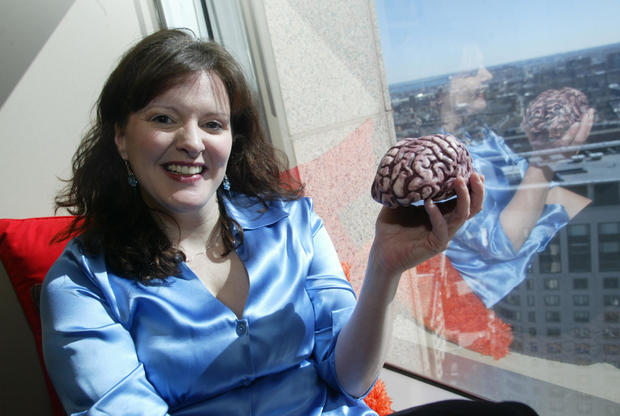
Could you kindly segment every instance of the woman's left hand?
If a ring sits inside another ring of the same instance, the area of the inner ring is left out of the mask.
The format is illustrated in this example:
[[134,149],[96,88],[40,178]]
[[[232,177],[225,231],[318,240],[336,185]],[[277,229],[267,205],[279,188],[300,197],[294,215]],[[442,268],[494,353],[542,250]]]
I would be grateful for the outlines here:
[[383,207],[376,221],[375,237],[371,254],[371,260],[375,261],[375,270],[381,270],[381,275],[398,277],[403,272],[415,266],[446,249],[450,240],[464,223],[482,209],[484,197],[484,178],[475,171],[471,176],[469,181],[471,192],[468,191],[467,183],[461,178],[456,179],[454,185],[457,197],[455,209],[443,215],[438,205],[429,200],[425,201],[424,210],[419,207],[407,207],[391,208]]

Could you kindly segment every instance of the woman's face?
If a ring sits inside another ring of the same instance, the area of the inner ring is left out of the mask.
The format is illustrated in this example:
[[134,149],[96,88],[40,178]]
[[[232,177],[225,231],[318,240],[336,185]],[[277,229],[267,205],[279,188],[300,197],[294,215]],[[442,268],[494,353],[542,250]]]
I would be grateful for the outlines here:
[[124,129],[117,128],[115,142],[121,157],[128,161],[138,181],[142,195],[148,205],[162,209],[173,216],[193,213],[206,214],[211,211],[216,201],[214,195],[224,176],[232,144],[232,135],[230,123],[230,103],[224,84],[218,76],[201,71],[185,78],[155,98],[143,108],[130,115]]
[[484,95],[485,84],[494,76],[485,68],[481,67],[475,75],[456,77],[451,80],[450,89],[450,100],[454,111],[461,114],[470,115],[483,111],[486,107],[486,102]]

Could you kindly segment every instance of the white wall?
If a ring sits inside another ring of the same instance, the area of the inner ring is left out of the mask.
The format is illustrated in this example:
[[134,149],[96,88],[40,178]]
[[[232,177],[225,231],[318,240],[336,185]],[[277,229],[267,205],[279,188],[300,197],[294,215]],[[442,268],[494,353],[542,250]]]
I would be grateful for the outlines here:
[[102,84],[122,52],[145,33],[153,30],[155,23],[151,2],[147,0],[109,0],[103,1],[83,0],[43,2],[35,0],[5,1],[0,19],[0,53],[3,63],[3,74],[6,62],[9,76],[1,78],[0,97],[0,161],[0,217],[15,217],[20,218],[53,214],[53,198],[60,185],[57,177],[68,177],[70,170],[70,159],[89,121],[92,108]]
[[[53,215],[53,198],[60,186],[59,177],[67,178],[70,172],[71,157],[89,122],[94,102],[108,73],[128,46],[158,27],[151,0],[50,0],[2,0],[2,13],[0,17],[0,55],[2,59],[2,76],[0,80],[0,197],[0,218],[21,218]],[[0,346],[0,415],[50,415],[48,399],[35,350],[33,339],[4,269],[0,266]]]

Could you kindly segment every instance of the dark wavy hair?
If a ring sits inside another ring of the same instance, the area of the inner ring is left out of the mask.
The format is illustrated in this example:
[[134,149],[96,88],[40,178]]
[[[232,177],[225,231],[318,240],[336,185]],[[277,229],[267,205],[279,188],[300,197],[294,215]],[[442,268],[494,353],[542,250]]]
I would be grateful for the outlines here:
[[[153,211],[142,199],[139,189],[130,187],[127,181],[127,170],[114,142],[115,129],[123,129],[126,125],[129,115],[145,107],[151,100],[188,76],[200,71],[215,74],[223,81],[230,101],[231,123],[233,142],[226,173],[229,179],[232,191],[258,198],[266,208],[269,200],[300,198],[304,187],[288,174],[288,159],[272,146],[261,127],[255,102],[240,67],[229,53],[216,43],[198,40],[188,32],[181,30],[161,30],[143,39],[128,51],[106,81],[96,105],[96,120],[83,139],[73,157],[72,178],[66,181],[66,187],[56,196],[56,210],[63,208],[76,217],[69,227],[56,237],[57,242],[79,234],[80,243],[89,254],[103,252],[109,269],[120,276],[148,283],[178,274],[178,265],[186,256],[172,244],[153,216]],[[242,233],[235,239],[233,232],[234,220],[228,216],[220,194],[225,191],[220,188],[217,195],[220,217],[219,227],[224,247],[223,255],[229,254],[243,239]]]

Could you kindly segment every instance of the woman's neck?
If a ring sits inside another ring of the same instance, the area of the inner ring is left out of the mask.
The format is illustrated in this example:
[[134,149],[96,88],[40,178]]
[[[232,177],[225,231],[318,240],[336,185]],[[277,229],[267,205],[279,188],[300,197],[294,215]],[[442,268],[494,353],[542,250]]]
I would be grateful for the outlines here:
[[171,213],[168,215],[156,214],[156,219],[161,225],[163,230],[173,245],[184,251],[187,256],[195,252],[204,252],[207,248],[215,246],[219,240],[220,228],[220,213],[217,201],[213,201],[198,212],[184,213]]

